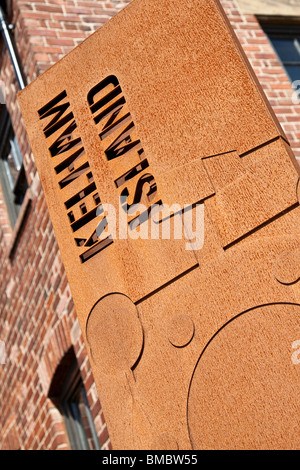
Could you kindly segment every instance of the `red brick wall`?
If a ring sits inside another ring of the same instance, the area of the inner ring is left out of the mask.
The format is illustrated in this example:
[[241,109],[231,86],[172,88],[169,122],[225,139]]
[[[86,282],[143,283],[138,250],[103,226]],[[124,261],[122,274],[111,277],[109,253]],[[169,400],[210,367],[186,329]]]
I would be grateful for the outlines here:
[[[109,448],[109,441],[104,419],[72,300],[69,288],[31,152],[16,99],[17,85],[7,53],[2,44],[0,52],[0,80],[5,81],[6,99],[24,159],[25,167],[30,189],[31,202],[26,217],[21,215],[14,230],[10,228],[5,205],[0,192],[0,338],[6,345],[7,365],[0,365],[0,448],[45,449],[67,449],[68,445],[61,417],[56,408],[47,395],[53,374],[69,347],[73,344],[102,448]],[[33,1],[13,0],[13,22],[15,26],[14,34],[26,76],[31,81],[82,41],[130,1],[110,0],[39,0]],[[254,17],[241,15],[234,1],[222,0],[223,5],[242,45],[289,139],[293,149],[300,160],[300,127],[299,106],[291,103],[292,87],[267,39]]]

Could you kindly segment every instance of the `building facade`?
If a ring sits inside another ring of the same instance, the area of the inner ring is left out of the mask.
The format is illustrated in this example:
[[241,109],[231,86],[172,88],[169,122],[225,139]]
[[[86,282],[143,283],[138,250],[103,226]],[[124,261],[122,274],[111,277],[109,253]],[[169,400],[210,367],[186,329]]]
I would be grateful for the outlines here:
[[[48,450],[79,449],[111,449],[109,435],[94,381],[68,283],[44,198],[43,193],[17,101],[17,94],[22,84],[16,75],[8,45],[3,38],[0,44],[0,97],[1,101],[0,180],[0,341],[0,449]],[[297,159],[300,164],[300,63],[300,3],[296,0],[221,0],[223,7],[266,95],[285,132]],[[13,0],[0,3],[6,18],[6,26],[2,23],[2,36],[7,27],[18,57],[18,65],[25,83],[29,83],[59,60],[130,2],[117,0]]]

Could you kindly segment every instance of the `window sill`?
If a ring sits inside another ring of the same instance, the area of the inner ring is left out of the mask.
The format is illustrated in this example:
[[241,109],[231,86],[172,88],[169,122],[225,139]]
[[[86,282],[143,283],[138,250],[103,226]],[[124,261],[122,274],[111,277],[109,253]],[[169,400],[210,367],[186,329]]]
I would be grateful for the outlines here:
[[12,233],[11,238],[7,250],[7,256],[12,262],[17,245],[21,235],[23,226],[26,219],[28,215],[32,200],[32,195],[30,189],[27,189],[18,217]]

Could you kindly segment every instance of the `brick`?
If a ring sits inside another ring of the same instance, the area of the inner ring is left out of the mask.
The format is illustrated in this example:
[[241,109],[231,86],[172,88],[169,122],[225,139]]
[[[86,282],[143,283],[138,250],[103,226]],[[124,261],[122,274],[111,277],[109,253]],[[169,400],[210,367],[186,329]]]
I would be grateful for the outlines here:
[[82,38],[82,39],[86,38],[86,34],[84,32],[80,31],[65,31],[61,32],[58,32],[58,37],[63,38]]
[[79,24],[82,20],[80,16],[70,15],[53,15],[53,19],[56,21],[59,21],[64,23],[67,22],[79,22]]
[[84,22],[89,23],[97,24],[101,24],[107,22],[109,18],[108,16],[96,17],[98,16],[94,16],[90,17],[85,17],[83,18]]
[[61,54],[62,52],[62,48],[58,47],[46,46],[35,46],[34,48],[33,46],[33,51],[38,53],[57,54]]
[[270,60],[275,58],[276,57],[274,53],[270,52],[260,52],[256,54],[254,54],[254,56],[255,58],[260,60],[265,59],[266,59]]
[[[91,8],[84,8],[67,6],[65,7],[66,13],[74,13],[78,15],[90,15],[92,12]],[[95,5],[95,4],[96,3],[92,4]]]
[[35,57],[36,60],[42,62],[50,62],[50,60],[49,55],[45,53],[43,54],[39,53],[41,54],[36,54]]
[[282,67],[270,67],[266,68],[262,68],[261,70],[261,73],[265,74],[280,75],[284,75],[284,79],[286,80],[286,76],[285,72]]
[[256,45],[245,45],[243,48],[245,52],[258,52],[260,51],[260,47]]
[[47,38],[46,42],[50,45],[65,46],[74,46],[74,41],[70,39],[54,38]]
[[86,0],[88,1],[77,1],[77,5],[80,7],[95,7],[95,3],[94,1],[90,1]]
[[25,18],[40,20],[46,20],[51,19],[51,17],[50,13],[46,13],[29,11],[27,13],[26,11],[21,13],[21,17],[27,19]]
[[58,6],[54,6],[41,4],[40,5],[36,5],[35,8],[36,11],[46,12],[55,13],[63,13],[63,8],[57,5]]
[[294,111],[292,107],[288,107],[274,106],[273,108],[276,114],[285,114],[283,115],[291,114],[292,114],[292,116]]
[[248,44],[252,44],[265,45],[269,45],[269,42],[267,38],[259,38],[261,39],[255,38],[248,38],[247,41]]
[[101,445],[102,445],[107,441],[109,437],[108,432],[106,426],[101,433],[100,436],[99,440]]

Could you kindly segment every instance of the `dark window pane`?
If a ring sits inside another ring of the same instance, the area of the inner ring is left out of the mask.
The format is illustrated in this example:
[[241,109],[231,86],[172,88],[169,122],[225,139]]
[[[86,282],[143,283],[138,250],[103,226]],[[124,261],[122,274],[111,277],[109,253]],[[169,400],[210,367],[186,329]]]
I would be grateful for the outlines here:
[[0,180],[2,187],[7,209],[12,227],[15,223],[28,186],[20,152],[13,130],[8,112],[4,106],[0,107]]
[[13,191],[14,188],[18,178],[19,170],[20,169],[16,168],[12,153],[11,151],[7,156],[5,160],[4,160],[6,164],[7,174],[11,182],[11,187]]
[[271,38],[271,41],[278,55],[284,64],[284,62],[300,62],[300,55],[299,51],[296,46],[295,39],[279,39]]
[[286,64],[285,68],[289,76],[291,81],[294,82],[292,81],[300,80],[300,65],[298,66],[287,66]]
[[23,163],[19,148],[16,138],[13,134],[10,139],[10,144],[12,156],[14,163],[14,165],[19,171]]
[[262,24],[262,27],[272,44],[276,53],[281,61],[290,80],[292,82],[300,80],[300,24],[280,24],[271,22]]

